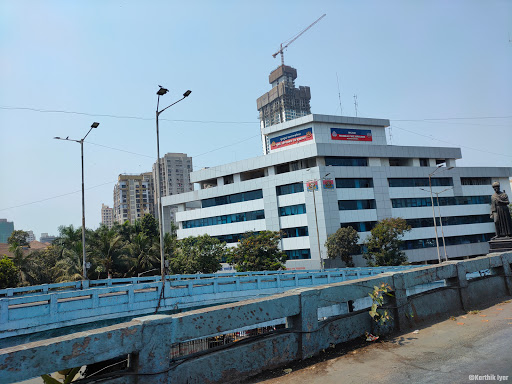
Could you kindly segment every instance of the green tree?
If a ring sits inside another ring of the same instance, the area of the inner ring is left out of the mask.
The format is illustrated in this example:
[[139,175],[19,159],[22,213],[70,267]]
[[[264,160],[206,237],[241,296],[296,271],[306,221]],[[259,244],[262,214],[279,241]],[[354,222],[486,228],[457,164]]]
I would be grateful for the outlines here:
[[159,243],[151,244],[151,241],[147,235],[143,233],[140,233],[132,238],[131,242],[127,243],[124,248],[127,252],[128,259],[131,265],[131,267],[128,272],[128,276],[138,276],[139,273],[146,272],[156,269],[155,274],[158,274],[160,270]]
[[328,236],[327,240],[325,243],[328,257],[332,259],[339,258],[345,263],[347,267],[353,267],[354,265],[352,256],[359,253],[359,247],[357,243],[359,239],[359,235],[355,229],[351,227],[339,228],[334,234]]
[[31,263],[34,267],[31,271],[30,274],[33,280],[32,284],[37,285],[55,283],[56,281],[56,273],[55,268],[60,256],[60,250],[55,246],[51,245],[47,249],[32,251],[29,256]]
[[91,269],[96,271],[98,269],[94,266],[101,266],[103,271],[108,275],[115,277],[122,277],[128,270],[128,264],[125,257],[123,257],[123,251],[124,243],[120,234],[113,228],[109,228],[103,225],[89,235],[89,239],[85,242],[88,246],[88,254],[94,263]]
[[12,260],[5,255],[0,260],[0,289],[13,288],[17,286],[20,280],[20,272]]
[[55,248],[55,252],[59,252],[58,259],[53,270],[56,282],[77,281],[82,279],[83,268],[82,265],[83,257],[82,242],[80,241],[68,247],[62,247]]
[[411,228],[403,218],[388,218],[379,221],[371,231],[371,233],[364,244],[366,249],[363,255],[367,262],[368,266],[393,266],[400,265],[407,261],[405,253],[401,250],[402,238],[405,232],[409,231]]
[[237,272],[273,270],[280,270],[285,268],[284,264],[287,258],[286,253],[279,249],[279,242],[281,238],[280,232],[276,231],[262,231],[257,234],[253,232],[246,232],[240,241],[237,247],[232,248],[227,260],[229,264],[233,265]]
[[221,242],[217,239],[206,234],[195,237],[191,236],[177,241],[175,252],[170,258],[169,268],[172,274],[214,273],[221,269],[221,260],[227,256],[226,243]]
[[141,229],[142,233],[143,233],[147,236],[151,243],[155,241],[159,241],[159,233],[158,220],[151,214],[145,214],[140,221]]
[[28,232],[21,230],[16,230],[12,232],[7,241],[10,246],[13,247],[29,247],[29,243],[27,241]]

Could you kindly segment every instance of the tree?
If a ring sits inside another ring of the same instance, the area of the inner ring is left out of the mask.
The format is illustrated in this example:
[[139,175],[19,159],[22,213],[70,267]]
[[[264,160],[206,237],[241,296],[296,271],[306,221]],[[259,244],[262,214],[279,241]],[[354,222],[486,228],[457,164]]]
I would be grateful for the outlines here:
[[285,268],[284,264],[287,258],[286,253],[279,249],[279,241],[282,235],[277,231],[262,231],[257,234],[253,232],[246,232],[240,241],[237,247],[232,248],[229,256],[227,260],[229,264],[233,265],[237,272],[273,270],[280,270]]
[[[89,254],[95,265],[101,265],[103,271],[108,275],[119,277],[123,276],[128,271],[128,267],[123,257],[123,248],[124,244],[121,235],[114,229],[110,229],[105,226],[100,226],[97,230],[92,233],[88,242]],[[91,269],[96,270],[96,268]]]
[[19,282],[20,271],[16,266],[11,259],[10,259],[4,254],[3,257],[0,261],[0,289],[13,288],[17,286]]
[[339,258],[345,263],[347,267],[354,267],[352,256],[360,252],[357,243],[359,239],[359,235],[355,229],[351,227],[344,227],[339,229],[333,234],[328,236],[327,240],[325,243],[328,257],[332,259]]
[[371,230],[371,234],[364,243],[366,250],[363,255],[367,262],[368,266],[394,266],[402,264],[408,260],[405,254],[401,249],[402,239],[403,234],[411,229],[411,228],[403,218],[387,218],[378,222],[375,227]]
[[138,276],[139,273],[144,272],[148,272],[154,269],[160,272],[160,263],[158,243],[152,245],[150,240],[147,235],[143,233],[139,233],[134,237],[130,243],[126,244],[125,249],[128,253],[128,257],[132,265],[132,266],[128,272],[128,276]]
[[7,241],[10,246],[13,247],[29,247],[29,243],[27,241],[28,232],[21,230],[16,230],[12,232]]
[[159,233],[158,220],[151,214],[145,214],[142,218],[140,222],[142,229],[142,233],[144,233],[149,239],[152,244],[154,240],[159,241]]
[[226,243],[218,241],[218,239],[205,234],[205,235],[193,237],[193,236],[178,240],[174,254],[170,258],[169,268],[173,274],[215,273],[221,269],[221,260],[227,257]]

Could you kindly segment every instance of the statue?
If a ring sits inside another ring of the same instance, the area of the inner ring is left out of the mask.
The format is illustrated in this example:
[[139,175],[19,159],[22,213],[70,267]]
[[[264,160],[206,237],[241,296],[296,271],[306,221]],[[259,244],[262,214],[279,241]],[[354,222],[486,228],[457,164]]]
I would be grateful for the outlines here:
[[494,219],[496,235],[493,239],[501,238],[506,237],[512,237],[512,220],[508,205],[510,204],[509,199],[505,191],[500,191],[500,183],[495,181],[492,185],[495,192],[491,197],[491,212],[490,217]]

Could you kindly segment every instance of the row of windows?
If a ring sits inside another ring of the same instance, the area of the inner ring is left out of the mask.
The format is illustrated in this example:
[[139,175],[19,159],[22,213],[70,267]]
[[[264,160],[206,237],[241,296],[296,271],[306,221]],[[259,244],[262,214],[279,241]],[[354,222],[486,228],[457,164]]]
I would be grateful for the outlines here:
[[[229,243],[236,243],[238,242],[244,237],[245,233],[239,233],[235,234],[231,234],[215,236],[211,236],[217,238],[219,241]],[[259,232],[257,231],[253,232],[250,233],[258,236]]]
[[359,222],[341,223],[341,227],[343,228],[347,227],[351,227],[355,229],[358,232],[364,232],[371,231],[376,224],[376,222],[375,221],[372,221],[368,222]]
[[282,229],[281,232],[283,232],[283,237],[291,238],[295,237],[299,237],[308,236],[308,228],[309,227],[305,226],[304,227],[288,228]]
[[[445,237],[446,246],[466,244],[485,242],[488,242],[494,235],[494,233],[488,233],[484,234],[480,234],[461,236]],[[436,247],[436,241],[434,237],[429,239],[424,239],[410,240],[404,241],[402,245],[402,249],[406,250],[426,248]],[[442,246],[442,239],[440,239],[440,246]]]
[[375,200],[371,199],[367,199],[369,200],[339,200],[338,202],[338,206],[339,210],[356,210],[371,209],[375,209],[376,207]]
[[[443,206],[454,205],[462,205],[485,204],[490,204],[491,196],[486,195],[484,196],[466,196],[444,197],[439,197],[439,205]],[[391,199],[393,208],[425,207],[432,206],[430,198],[400,198],[396,199]],[[438,206],[437,199],[434,199],[434,205]]]
[[193,228],[207,226],[224,224],[240,222],[256,220],[265,219],[264,210],[256,210],[258,211],[253,211],[234,214],[211,217],[185,221],[182,222],[183,226],[183,229]]
[[[494,221],[486,214],[482,215],[454,216],[443,217],[442,220],[443,226],[488,223]],[[376,224],[375,220],[367,222],[360,222],[340,223],[341,227],[352,227],[358,232],[364,232],[371,231]],[[414,228],[433,227],[433,217],[423,218],[407,219],[407,224]],[[439,227],[440,224],[439,218],[436,217],[436,222]]]
[[461,177],[461,185],[492,185],[491,178],[485,177],[471,177],[469,178]]
[[305,214],[306,212],[306,208],[305,204],[298,204],[300,205],[295,205],[283,207],[279,207],[279,216],[289,216],[294,215]]
[[325,165],[328,166],[368,166],[368,158],[358,157],[325,157]]
[[336,178],[335,180],[336,184],[336,188],[373,188],[373,179],[371,178],[347,178],[339,179],[341,178]]
[[302,182],[297,182],[299,183],[295,183],[284,185],[278,186],[276,187],[276,191],[278,196],[283,195],[292,194],[302,192],[304,191],[304,186]]
[[[388,178],[389,187],[429,187],[429,178]],[[452,178],[431,178],[431,186],[453,186]]]
[[299,249],[295,250],[285,250],[284,252],[286,253],[287,257],[288,260],[307,259],[311,259],[311,254],[309,249]]
[[[491,222],[493,221],[487,213],[483,215],[454,216],[443,217],[442,222],[443,226],[458,225],[485,223]],[[417,218],[415,219],[407,219],[407,224],[414,228],[429,227],[433,227],[433,218]],[[436,217],[436,223],[439,227],[440,223],[439,218]]]
[[239,193],[233,194],[231,195],[219,196],[212,198],[202,200],[202,208],[206,208],[209,207],[229,204],[241,202],[245,201],[249,201],[263,198],[262,189],[258,190],[250,191]]

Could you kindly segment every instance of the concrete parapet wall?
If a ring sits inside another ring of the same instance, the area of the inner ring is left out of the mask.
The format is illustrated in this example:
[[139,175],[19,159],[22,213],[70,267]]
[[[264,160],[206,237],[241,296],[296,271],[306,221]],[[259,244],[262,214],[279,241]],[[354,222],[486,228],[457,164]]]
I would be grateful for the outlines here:
[[[385,304],[394,314],[391,325],[401,329],[469,310],[498,298],[512,295],[511,274],[512,253],[490,255],[466,261],[451,262],[404,271],[384,273],[376,276],[315,287],[293,289],[278,295],[192,311],[174,315],[151,315],[113,326],[0,350],[0,382],[8,383],[67,368],[90,364],[125,355],[133,356],[130,372],[119,372],[120,378],[112,378],[111,382],[128,383],[222,383],[239,380],[244,377],[298,359],[303,359],[316,354],[328,346],[360,337],[365,331],[376,332],[376,326],[365,309],[327,318],[319,318],[318,309],[350,301],[364,300],[377,284],[389,284],[394,291],[394,300]],[[206,353],[171,359],[171,348],[178,343],[252,326],[284,318],[287,327],[265,336],[250,338],[231,344],[220,350],[211,350]],[[408,296],[406,292],[421,284],[431,284],[440,280],[445,280],[445,286]],[[479,270],[483,276],[468,280],[468,274]]]

